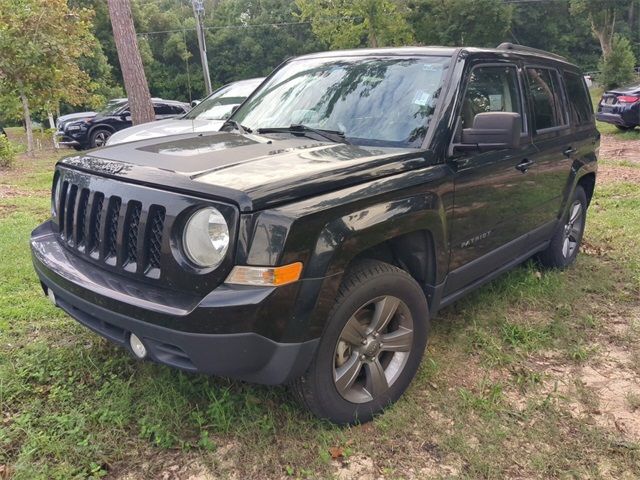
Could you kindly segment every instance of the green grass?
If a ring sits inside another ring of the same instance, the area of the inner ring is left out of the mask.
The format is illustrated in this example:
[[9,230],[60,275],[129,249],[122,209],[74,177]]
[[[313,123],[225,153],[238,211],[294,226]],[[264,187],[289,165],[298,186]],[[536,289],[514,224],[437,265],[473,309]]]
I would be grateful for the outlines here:
[[[21,190],[20,195],[0,198],[0,395],[0,465],[7,465],[15,479],[117,478],[128,472],[135,478],[158,478],[171,466],[196,462],[216,478],[332,478],[364,457],[373,459],[374,474],[392,478],[618,478],[632,478],[640,469],[640,446],[616,432],[571,414],[572,401],[593,412],[594,393],[580,383],[565,391],[551,372],[539,366],[550,361],[572,369],[598,361],[600,353],[612,340],[632,351],[640,338],[640,327],[615,337],[605,331],[612,317],[637,308],[640,288],[640,186],[622,183],[599,186],[589,214],[586,241],[605,253],[581,255],[576,265],[565,272],[541,271],[533,262],[516,269],[443,311],[434,322],[429,349],[416,379],[405,396],[369,425],[341,429],[315,419],[293,402],[285,387],[266,388],[202,375],[190,375],[149,363],[141,363],[74,322],[45,299],[31,265],[28,241],[30,230],[48,216],[48,194],[54,155],[29,163],[21,162],[16,173],[0,176],[0,187],[8,184]],[[626,396],[628,408],[638,408],[638,396]],[[341,448],[344,458],[332,460],[330,448]],[[640,357],[634,353],[635,368],[640,372]]]

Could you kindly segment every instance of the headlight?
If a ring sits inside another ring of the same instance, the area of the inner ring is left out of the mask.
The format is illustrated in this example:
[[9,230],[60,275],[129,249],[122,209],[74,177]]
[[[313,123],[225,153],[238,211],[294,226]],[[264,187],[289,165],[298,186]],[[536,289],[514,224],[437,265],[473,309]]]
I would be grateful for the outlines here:
[[229,229],[225,219],[221,213],[216,209],[211,207],[207,207],[197,211],[190,217],[185,226],[183,234],[183,245],[184,253],[190,261],[199,266],[208,268],[217,267],[223,260],[227,252],[229,245]]

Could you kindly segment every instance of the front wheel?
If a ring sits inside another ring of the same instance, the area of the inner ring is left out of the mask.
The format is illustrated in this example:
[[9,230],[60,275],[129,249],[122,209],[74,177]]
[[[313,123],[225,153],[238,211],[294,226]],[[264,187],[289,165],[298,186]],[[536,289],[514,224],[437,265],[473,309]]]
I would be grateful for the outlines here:
[[546,267],[563,269],[572,264],[577,256],[581,244],[585,226],[587,206],[587,198],[584,190],[581,186],[577,186],[568,209],[559,228],[556,231],[547,249],[542,252],[538,255],[538,259],[541,264]]
[[418,368],[426,345],[429,326],[429,317],[426,298],[419,284],[405,271],[386,263],[368,260],[357,265],[348,272],[342,284],[314,359],[306,374],[294,383],[294,388],[300,399],[316,415],[342,425],[368,421],[377,413],[398,399],[408,387]]
[[96,148],[105,146],[107,141],[112,134],[112,132],[108,130],[100,128],[92,132],[90,139],[90,144],[91,148]]

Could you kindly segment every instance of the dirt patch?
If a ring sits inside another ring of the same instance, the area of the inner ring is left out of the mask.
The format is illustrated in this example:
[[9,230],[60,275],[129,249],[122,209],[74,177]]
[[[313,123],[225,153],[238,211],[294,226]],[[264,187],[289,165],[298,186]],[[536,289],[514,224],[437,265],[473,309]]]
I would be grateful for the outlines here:
[[[636,307],[622,316],[606,319],[603,335],[593,344],[599,346],[598,353],[586,364],[571,365],[554,355],[541,355],[531,363],[544,377],[540,394],[551,396],[566,404],[571,414],[588,424],[595,425],[611,432],[616,436],[632,442],[640,442],[640,379],[634,367],[638,352],[634,349],[635,342],[629,337],[634,337],[640,321],[640,307]],[[523,408],[525,402],[516,395],[508,395],[510,402],[518,408]]]
[[635,183],[640,183],[640,168],[634,167],[629,167],[606,165],[600,165],[598,172],[598,183],[612,183],[616,182]]
[[636,140],[629,140],[621,138],[617,135],[606,134],[601,137],[600,158],[610,160],[622,160],[637,163],[640,167],[640,141]]

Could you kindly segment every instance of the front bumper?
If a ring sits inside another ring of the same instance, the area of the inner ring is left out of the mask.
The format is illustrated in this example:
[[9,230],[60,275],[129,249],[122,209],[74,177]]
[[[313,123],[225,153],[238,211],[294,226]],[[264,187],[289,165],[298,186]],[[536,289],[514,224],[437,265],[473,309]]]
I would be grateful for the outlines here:
[[58,130],[55,134],[56,138],[56,141],[61,145],[73,147],[81,147],[81,146],[80,142],[74,139],[67,135],[63,132]]
[[303,374],[314,355],[319,339],[307,339],[297,342],[281,342],[268,337],[258,326],[268,322],[286,324],[277,314],[287,312],[282,307],[282,295],[296,298],[282,290],[294,285],[276,288],[256,287],[233,287],[222,285],[202,299],[136,282],[102,270],[75,256],[59,243],[50,223],[46,222],[31,233],[32,257],[35,269],[46,293],[50,290],[54,293],[57,305],[77,321],[116,344],[129,348],[129,334],[134,333],[144,342],[151,360],[184,370],[225,376],[265,384],[278,384],[285,383]]

